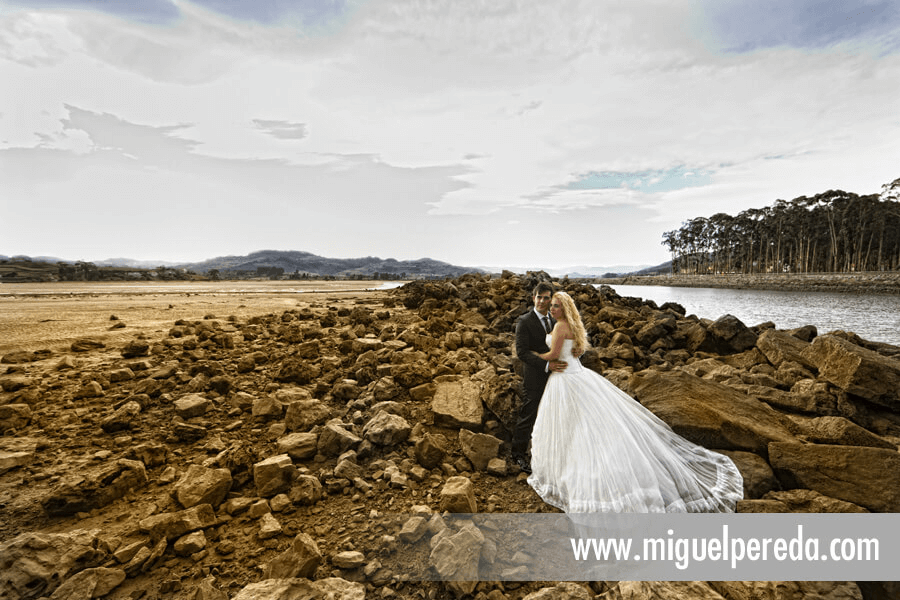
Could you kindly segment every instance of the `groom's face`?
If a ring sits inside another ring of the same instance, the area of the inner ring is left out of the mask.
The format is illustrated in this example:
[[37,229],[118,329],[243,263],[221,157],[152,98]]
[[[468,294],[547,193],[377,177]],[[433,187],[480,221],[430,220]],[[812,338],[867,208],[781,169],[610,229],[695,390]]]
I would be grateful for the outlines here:
[[542,314],[546,314],[549,308],[551,301],[552,292],[546,291],[545,292],[541,292],[534,296],[534,303],[536,308],[538,312]]

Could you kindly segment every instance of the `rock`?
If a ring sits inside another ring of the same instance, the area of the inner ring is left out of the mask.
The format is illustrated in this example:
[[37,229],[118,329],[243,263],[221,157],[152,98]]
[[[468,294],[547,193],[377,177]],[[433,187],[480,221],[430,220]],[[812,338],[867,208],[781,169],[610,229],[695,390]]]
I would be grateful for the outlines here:
[[222,503],[232,484],[231,472],[224,468],[209,468],[198,465],[192,464],[175,485],[172,491],[173,495],[182,507],[189,508],[201,504],[209,504],[216,508]]
[[484,536],[474,524],[469,523],[461,528],[456,534],[445,536],[435,545],[430,554],[430,562],[440,578],[448,582],[448,586],[453,585],[464,594],[472,594],[479,579],[478,569],[482,548],[485,542]]
[[320,433],[318,441],[318,452],[326,456],[336,456],[346,451],[359,445],[362,439],[345,429],[346,425],[338,419],[332,419],[325,424]]
[[9,376],[7,377],[0,378],[0,390],[7,392],[14,392],[30,386],[34,383],[32,379],[22,376]]
[[297,476],[297,470],[288,454],[281,454],[264,460],[253,465],[253,478],[257,489],[257,493],[260,497],[267,498],[283,492],[290,490],[292,483]]
[[194,594],[191,598],[191,600],[228,600],[228,594],[215,587],[215,577],[211,575],[200,582],[200,583],[194,591]]
[[[739,600],[782,600],[787,598],[817,600],[863,600],[864,596],[856,582],[822,581],[785,581],[771,582],[745,581],[740,582],[717,581],[705,583],[723,598]],[[706,596],[693,595],[686,595],[680,597],[697,598],[706,598]],[[661,598],[676,598],[676,596],[660,595]],[[634,598],[643,598],[646,596],[638,596]]]
[[723,346],[727,353],[742,352],[754,347],[757,341],[757,335],[736,317],[727,314],[719,318],[710,325],[708,330],[720,341],[720,345]]
[[260,520],[260,526],[258,536],[261,540],[269,539],[277,536],[282,533],[282,526],[274,516],[269,511],[268,513],[263,514]]
[[76,399],[95,398],[103,396],[103,387],[96,381],[92,381],[87,383],[74,393],[72,398]]
[[504,477],[508,475],[508,465],[505,459],[499,458],[492,458],[488,463],[487,468],[487,472],[492,475],[499,477]]
[[416,387],[430,382],[433,378],[431,371],[423,364],[418,362],[391,366],[390,373],[396,383],[408,389]]
[[103,507],[125,495],[128,491],[142,487],[148,483],[146,469],[142,463],[126,459],[119,459],[113,463],[86,475],[71,474],[42,498],[41,503],[45,511],[51,516],[66,516],[81,512],[87,512],[95,508]]
[[458,476],[448,478],[441,491],[441,501],[440,506],[441,511],[446,511],[454,513],[477,513],[477,507],[474,490],[474,486],[471,480],[465,477]]
[[277,451],[281,454],[286,454],[295,460],[306,460],[314,457],[317,452],[318,434],[314,433],[293,433],[282,437],[276,441]]
[[814,367],[807,358],[803,356],[803,352],[809,347],[809,343],[794,336],[787,332],[770,329],[763,332],[757,340],[757,347],[765,356],[770,363],[777,367],[786,361],[796,362],[807,368]]
[[96,340],[88,339],[80,339],[72,343],[70,348],[72,352],[84,352],[104,348],[105,344]]
[[[292,541],[291,547],[268,563],[265,570],[264,579],[276,579],[280,580],[301,577],[312,578],[322,561],[322,556],[315,541],[308,535],[304,533],[298,533]],[[254,596],[245,596],[249,598],[257,598]]]
[[111,433],[131,428],[133,420],[141,411],[141,406],[138,402],[130,401],[123,405],[112,414],[105,418],[101,422],[101,428],[107,433]]
[[16,364],[29,363],[38,360],[38,358],[33,352],[23,351],[15,351],[4,355],[0,359],[0,363],[7,364]]
[[738,451],[719,450],[719,452],[731,458],[743,477],[744,499],[761,498],[770,491],[780,489],[780,484],[769,464],[761,457],[754,453]]
[[55,368],[55,369],[60,371],[73,369],[77,367],[76,362],[72,356],[66,355],[60,359]]
[[294,400],[288,403],[285,419],[285,424],[288,431],[306,431],[312,427],[326,422],[331,416],[331,411],[324,403],[317,400],[307,399],[305,400]]
[[332,577],[313,581],[295,578],[281,579],[269,579],[248,585],[242,589],[238,593],[232,600],[316,600],[320,599],[337,600],[364,600],[366,596],[366,587],[361,583],[352,582],[339,578]]
[[770,442],[797,442],[790,429],[793,425],[788,419],[764,403],[721,384],[701,379],[681,371],[663,372],[649,370],[634,375],[629,382],[642,405],[671,426],[675,432],[692,441],[705,447],[750,451],[765,457]]
[[523,600],[591,600],[594,595],[581,585],[571,582],[561,582],[552,587],[546,587],[542,589],[524,596]]
[[286,359],[275,376],[276,381],[294,383],[301,385],[306,385],[318,378],[321,373],[319,367],[310,361],[299,359]]
[[260,419],[271,418],[280,418],[284,411],[282,403],[275,398],[267,397],[254,399],[252,406],[252,416]]
[[356,551],[345,551],[337,554],[332,557],[332,564],[341,569],[355,569],[365,565],[366,560],[363,553]]
[[121,569],[113,568],[97,567],[83,570],[63,582],[50,597],[50,600],[90,600],[94,598],[100,598],[108,594],[126,579],[126,572]]
[[398,536],[403,542],[410,543],[416,543],[428,530],[428,520],[421,516],[414,516],[407,520],[402,527],[398,535]]
[[398,415],[382,411],[375,415],[366,425],[363,430],[363,437],[373,443],[383,446],[392,446],[403,442],[408,438],[412,428],[409,423],[405,419]]
[[814,490],[822,494],[859,505],[875,512],[900,512],[900,490],[895,486],[886,486],[884,481],[897,481],[900,476],[900,454],[895,450],[865,447],[790,443],[770,443],[769,448],[769,461],[776,475],[785,488],[804,488]]
[[184,396],[174,402],[176,414],[184,419],[189,419],[195,417],[202,416],[212,407],[212,403],[206,398],[199,394],[193,393]]
[[98,566],[107,558],[106,553],[99,549],[100,530],[77,529],[66,533],[52,533],[32,532],[24,533],[10,540],[0,543],[0,597],[14,599],[50,596],[60,584],[79,571]]
[[174,543],[173,548],[176,554],[180,556],[189,556],[206,548],[207,540],[203,531],[196,531],[178,538]]
[[200,504],[181,511],[156,514],[141,520],[138,524],[141,530],[149,534],[154,541],[164,538],[168,540],[176,540],[187,534],[216,525],[216,517],[212,505],[208,504]]
[[40,440],[26,437],[20,438],[16,438],[0,437],[0,475],[18,467],[28,465],[34,460],[38,445]]
[[809,441],[821,444],[860,446],[897,450],[897,445],[886,440],[842,417],[832,416],[824,416],[812,419],[805,427],[805,434]]
[[0,434],[10,430],[19,430],[25,427],[31,422],[32,414],[31,408],[26,404],[20,404],[8,404],[0,406]]
[[316,477],[306,474],[300,474],[293,484],[288,494],[291,501],[296,504],[305,505],[311,505],[316,503],[322,498],[323,490],[321,483]]
[[150,343],[140,340],[135,340],[130,342],[122,349],[121,353],[124,358],[132,358],[149,355],[150,347]]
[[781,491],[773,491],[766,494],[763,499],[780,503],[786,508],[783,512],[812,513],[865,513],[869,511],[855,504],[820,494],[812,490],[802,489]]
[[447,453],[447,442],[443,435],[437,434],[426,433],[416,443],[414,449],[414,454],[417,461],[421,466],[427,469],[432,469],[440,465]]
[[496,437],[486,434],[473,433],[466,429],[460,429],[459,436],[459,441],[462,452],[478,471],[485,471],[491,459],[496,458],[502,441]]
[[802,357],[818,369],[820,377],[830,382],[844,391],[895,411],[900,410],[900,360],[886,357],[833,335],[824,335],[816,338],[802,353]]
[[456,429],[463,428],[481,432],[483,417],[483,408],[481,399],[482,385],[478,382],[470,380],[437,383],[437,388],[431,403],[431,408],[434,415],[434,424],[438,426]]

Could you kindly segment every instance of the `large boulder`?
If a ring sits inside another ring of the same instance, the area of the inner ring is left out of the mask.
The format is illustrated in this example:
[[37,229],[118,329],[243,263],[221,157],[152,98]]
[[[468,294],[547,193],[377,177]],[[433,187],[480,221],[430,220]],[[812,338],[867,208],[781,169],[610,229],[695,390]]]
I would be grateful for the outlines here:
[[298,578],[276,579],[268,579],[247,585],[234,596],[233,600],[312,600],[319,599],[340,600],[364,600],[366,596],[366,587],[361,583],[348,581],[341,578],[331,577],[314,581]]
[[290,547],[267,564],[263,579],[287,579],[297,577],[313,577],[322,560],[322,555],[314,539],[305,533],[300,533],[295,536]]
[[33,532],[25,533],[0,544],[0,598],[19,599],[49,596],[65,581],[80,571],[99,566],[107,557],[100,544],[100,530],[79,530],[62,533],[49,533]]
[[769,445],[769,461],[775,473],[785,488],[805,488],[864,507],[874,512],[900,512],[900,488],[893,484],[900,479],[900,454],[895,450],[866,447],[775,442]]
[[384,411],[379,411],[365,426],[363,430],[363,435],[365,439],[375,444],[383,446],[392,446],[400,443],[406,441],[412,429],[409,423],[401,416]]
[[66,478],[41,499],[41,503],[47,513],[52,516],[65,516],[87,511],[107,505],[125,495],[128,491],[142,487],[148,483],[148,479],[145,467],[141,462],[125,459],[120,459],[97,470],[84,475],[73,474]]
[[194,464],[190,466],[175,485],[172,494],[185,509],[202,504],[209,504],[216,508],[224,500],[232,484],[232,477],[230,471],[224,468],[216,469]]
[[757,341],[757,335],[735,316],[727,314],[714,321],[709,327],[709,332],[715,336],[719,343],[719,348],[727,353],[743,352],[755,346]]
[[460,447],[463,453],[478,471],[485,471],[491,459],[496,458],[502,441],[491,435],[478,433],[474,433],[466,429],[460,429],[459,436]]
[[786,361],[798,363],[808,368],[814,365],[803,356],[803,352],[809,347],[809,343],[798,338],[787,332],[773,329],[768,329],[758,337],[756,345],[770,363],[777,367]]
[[675,432],[692,441],[705,447],[750,451],[765,457],[771,442],[797,442],[791,431],[792,423],[785,417],[764,403],[727,386],[700,378],[681,371],[664,372],[648,370],[634,375],[628,383],[642,405],[672,427]]
[[847,392],[893,410],[900,410],[900,360],[886,357],[833,335],[824,335],[816,338],[802,353],[802,358],[817,368],[821,377]]
[[484,412],[481,398],[482,386],[480,382],[469,380],[442,382],[437,384],[437,389],[433,398],[431,406],[434,417],[434,425],[456,429],[464,428],[476,431],[481,431]]
[[287,405],[287,409],[285,417],[285,425],[288,431],[297,431],[304,432],[312,427],[326,422],[331,416],[331,412],[327,405],[319,400],[309,399],[291,400]]

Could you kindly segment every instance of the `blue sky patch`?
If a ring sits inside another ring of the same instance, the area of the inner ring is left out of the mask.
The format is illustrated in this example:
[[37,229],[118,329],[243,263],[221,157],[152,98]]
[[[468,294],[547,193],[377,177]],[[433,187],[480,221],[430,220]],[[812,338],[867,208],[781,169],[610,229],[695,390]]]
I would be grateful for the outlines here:
[[879,46],[890,52],[900,50],[900,3],[893,0],[701,0],[698,5],[701,26],[713,38],[710,42],[724,52],[744,53],[767,48],[784,47],[811,49],[822,49],[844,42],[862,42]]
[[689,169],[682,166],[666,170],[652,170],[632,172],[591,172],[582,176],[577,180],[565,186],[566,189],[578,190],[599,189],[632,189],[649,193],[666,192],[680,189],[703,186],[711,183],[712,178],[709,172]]
[[[192,0],[194,4],[228,17],[241,21],[250,21],[266,25],[275,25],[283,22],[298,23],[311,28],[327,25],[344,16],[350,9],[346,0]],[[181,14],[178,7],[170,0],[9,0],[8,4],[25,9],[80,9],[104,12],[134,21],[165,25],[177,20]]]

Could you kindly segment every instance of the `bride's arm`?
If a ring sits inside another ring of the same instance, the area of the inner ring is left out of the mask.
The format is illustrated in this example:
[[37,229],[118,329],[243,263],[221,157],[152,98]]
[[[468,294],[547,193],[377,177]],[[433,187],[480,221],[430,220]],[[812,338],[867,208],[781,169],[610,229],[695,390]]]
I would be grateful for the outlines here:
[[558,359],[561,353],[563,344],[565,337],[561,324],[557,323],[554,327],[551,336],[550,351],[537,355],[542,359],[546,361],[552,361]]

